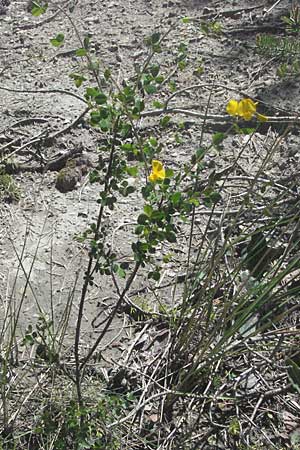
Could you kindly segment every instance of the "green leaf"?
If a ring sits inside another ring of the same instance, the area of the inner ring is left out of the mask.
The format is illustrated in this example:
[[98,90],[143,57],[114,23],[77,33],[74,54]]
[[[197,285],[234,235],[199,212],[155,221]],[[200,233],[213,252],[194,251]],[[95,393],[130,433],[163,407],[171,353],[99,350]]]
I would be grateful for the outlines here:
[[149,95],[157,92],[157,89],[155,85],[153,84],[146,84],[145,86],[144,84],[144,89],[147,94],[149,94]]
[[59,47],[63,45],[64,43],[64,34],[60,33],[58,33],[55,37],[55,38],[50,39],[51,44],[55,47]]
[[212,190],[212,188],[207,188],[203,193],[205,197],[204,198],[204,203],[207,207],[211,207],[214,204],[218,203],[222,198],[222,196],[217,192]]
[[158,74],[160,70],[160,66],[157,64],[153,64],[149,69],[150,72],[153,77],[156,77]]
[[89,177],[90,183],[94,183],[100,180],[99,172],[95,169],[89,173]]
[[171,180],[167,177],[163,180],[158,180],[158,182],[163,182],[161,183],[165,186],[169,186],[171,182]]
[[127,152],[132,152],[137,148],[131,143],[125,143],[121,145],[122,150],[123,150]]
[[94,99],[94,100],[98,105],[102,105],[106,103],[107,102],[107,98],[105,94],[103,92],[96,88],[90,87],[89,86],[86,90],[85,98],[88,99]]
[[149,143],[154,147],[156,147],[158,144],[158,142],[156,138],[152,136],[149,138]]
[[155,102],[154,100],[152,104],[153,106],[154,107],[160,109],[164,107],[164,103],[163,103],[159,101],[155,100]]
[[76,87],[79,88],[86,79],[85,77],[79,74],[73,73],[72,72],[69,76],[72,80],[73,78]]
[[197,76],[195,77],[200,77],[204,72],[204,67],[202,65],[198,66],[193,72],[193,75]]
[[152,44],[155,44],[159,42],[161,35],[159,32],[156,32],[151,35],[151,40]]
[[173,80],[172,79],[169,83],[169,87],[171,92],[175,92],[177,89],[176,82]]
[[145,214],[149,217],[151,217],[153,210],[152,206],[147,204],[145,204],[143,209]]
[[182,196],[181,192],[175,192],[175,193],[171,195],[170,199],[173,204],[174,205],[178,205],[180,202],[182,198]]
[[166,171],[165,172],[166,178],[172,178],[174,175],[174,171],[172,169],[168,168],[164,170]]
[[157,53],[161,53],[162,50],[160,45],[158,44],[154,44],[152,47],[153,52]]
[[160,126],[164,128],[168,125],[171,119],[171,117],[167,115],[163,117],[160,121]]
[[109,130],[111,125],[111,121],[108,119],[101,119],[99,123],[99,128],[100,126],[101,130],[105,132]]
[[85,36],[84,39],[84,43],[83,41],[84,47],[87,51],[88,50],[90,45],[90,38],[89,36]]
[[98,111],[92,111],[90,115],[91,124],[94,125],[98,125],[101,119],[101,117]]
[[221,194],[215,191],[210,194],[210,199],[214,204],[219,202],[222,198]]
[[166,237],[167,241],[171,243],[175,243],[177,239],[176,234],[173,232],[169,231],[167,232],[166,233]]
[[199,206],[200,203],[198,199],[194,197],[193,197],[189,199],[189,202],[190,204],[195,206],[195,207]]
[[215,146],[219,146],[222,143],[226,136],[225,134],[221,132],[219,132],[215,133],[212,137],[212,141]]
[[80,48],[76,50],[75,55],[79,57],[82,57],[87,55],[87,50],[84,48]]
[[145,38],[145,44],[150,47],[152,46],[152,47],[159,42],[161,35],[159,32],[155,32],[157,33],[154,33],[150,36]]
[[159,281],[160,277],[160,273],[157,269],[157,271],[150,271],[148,274],[148,279],[154,279],[155,281]]
[[206,153],[206,150],[204,148],[200,148],[196,150],[196,161],[201,161],[204,157]]
[[175,133],[174,136],[175,142],[178,144],[182,144],[183,142],[182,136],[178,133]]
[[106,68],[108,69],[105,69],[104,74],[103,74],[105,79],[108,80],[111,78],[111,73],[110,69]]
[[133,193],[134,191],[135,193],[135,187],[130,185],[126,187],[123,193],[123,194],[125,197]]
[[126,172],[131,176],[136,177],[138,174],[138,167],[136,166],[128,167],[127,165],[126,170]]
[[42,6],[37,3],[33,2],[32,1],[33,6],[31,10],[31,14],[36,17],[37,17],[43,14],[47,11],[48,6],[47,2],[46,4]]
[[155,77],[155,79],[156,83],[161,84],[165,79],[163,75],[159,75]]
[[163,262],[165,263],[169,263],[174,255],[173,253],[168,253],[167,255],[166,253],[163,257]]
[[140,225],[136,226],[135,230],[135,234],[139,235],[142,234],[145,228],[144,225]]
[[132,135],[132,128],[131,124],[127,123],[123,123],[121,127],[120,133],[121,137],[125,139]]
[[186,43],[182,42],[179,44],[178,51],[181,53],[185,54],[187,51],[188,48]]
[[86,90],[85,98],[86,96],[87,100],[89,98],[93,98],[97,96],[99,92],[97,88],[89,87]]
[[253,134],[256,130],[255,128],[245,127],[241,128],[240,129],[240,133],[246,135],[248,135]]
[[145,104],[143,100],[139,98],[136,98],[135,101],[135,108],[136,108],[138,112],[142,112],[144,110],[145,106]]
[[178,68],[182,71],[186,68],[187,64],[185,60],[182,60],[178,62]]
[[158,222],[162,220],[165,216],[164,212],[159,210],[154,210],[151,216],[151,218],[152,220]]
[[145,214],[140,214],[138,217],[137,221],[139,225],[145,225],[148,221],[148,216]]
[[182,20],[183,23],[190,23],[190,18],[188,17],[183,17]]
[[114,264],[113,267],[113,272],[117,274],[119,277],[124,279],[126,277],[126,273],[124,269],[118,264]]
[[291,24],[291,22],[290,18],[286,17],[287,16],[282,16],[281,19],[283,22],[289,25]]
[[106,103],[107,102],[107,98],[105,94],[101,92],[100,91],[96,97],[95,96],[95,101],[98,105],[102,105]]

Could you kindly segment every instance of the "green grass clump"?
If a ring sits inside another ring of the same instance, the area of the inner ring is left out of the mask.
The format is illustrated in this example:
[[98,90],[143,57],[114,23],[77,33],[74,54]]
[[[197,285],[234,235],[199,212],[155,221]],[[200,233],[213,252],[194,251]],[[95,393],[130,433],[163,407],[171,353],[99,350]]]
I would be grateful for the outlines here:
[[9,203],[18,201],[20,198],[20,192],[19,188],[14,180],[12,176],[4,172],[4,170],[0,168],[0,200],[5,202],[9,202]]

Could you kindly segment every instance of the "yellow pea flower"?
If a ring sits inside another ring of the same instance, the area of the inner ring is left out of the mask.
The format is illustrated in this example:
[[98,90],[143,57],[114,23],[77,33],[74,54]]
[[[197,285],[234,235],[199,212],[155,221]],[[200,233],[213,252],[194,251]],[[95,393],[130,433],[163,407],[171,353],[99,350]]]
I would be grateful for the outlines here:
[[238,105],[238,115],[242,117],[247,121],[252,119],[253,115],[257,114],[256,113],[256,107],[257,103],[253,102],[253,100],[249,99],[244,99],[240,101]]
[[237,100],[231,99],[228,103],[226,109],[227,113],[230,115],[235,116],[239,115],[238,111],[239,107],[239,102]]
[[228,102],[226,109],[227,113],[233,116],[237,116],[241,117],[245,120],[247,121],[251,120],[255,115],[260,122],[265,122],[269,119],[267,117],[261,114],[257,113],[256,108],[256,107],[258,103],[249,98],[247,98],[239,101],[232,99]]
[[160,161],[156,160],[152,160],[152,171],[148,178],[150,182],[156,182],[157,180],[161,180],[165,179],[166,175],[165,174],[165,170],[162,163]]

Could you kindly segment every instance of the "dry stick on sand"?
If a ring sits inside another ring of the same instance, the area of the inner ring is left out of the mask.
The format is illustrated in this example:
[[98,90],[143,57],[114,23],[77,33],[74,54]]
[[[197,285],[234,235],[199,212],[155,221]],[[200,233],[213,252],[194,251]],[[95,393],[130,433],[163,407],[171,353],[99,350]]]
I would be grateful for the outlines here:
[[[16,149],[4,158],[3,160],[6,160],[12,156],[22,151],[26,148],[32,145],[46,140],[50,141],[55,139],[59,136],[67,132],[78,124],[87,113],[91,107],[86,107],[86,109],[70,124],[61,130],[56,132],[51,135],[47,135],[46,131],[28,141],[20,147]],[[3,90],[9,92],[28,94],[36,93],[47,94],[62,94],[71,96],[79,100],[87,105],[87,101],[82,97],[70,91],[60,89],[32,90],[22,90],[11,88],[4,86],[0,85],[0,90]],[[13,141],[0,147],[0,154],[6,149],[14,144],[18,141],[14,140]],[[30,119],[23,119],[26,121],[31,120]]]
[[[140,115],[143,117],[153,117],[168,113],[169,114],[183,114],[188,116],[197,117],[201,119],[207,119],[212,120],[218,122],[231,122],[232,118],[227,115],[220,115],[199,113],[199,112],[186,109],[182,106],[179,108],[173,107],[154,110],[145,111]],[[267,124],[270,123],[294,124],[300,125],[300,116],[268,116]]]
[[54,13],[50,16],[45,18],[45,19],[38,22],[31,23],[27,24],[22,24],[16,25],[15,29],[20,30],[27,30],[37,28],[51,22],[53,20],[62,12],[62,9],[60,8],[64,7],[66,8],[72,3],[68,1],[64,4],[60,5],[61,7]]
[[242,8],[234,9],[223,10],[210,13],[204,14],[202,16],[194,18],[189,18],[190,20],[194,22],[198,22],[202,20],[213,19],[219,18],[222,17],[233,17],[239,14],[254,11],[252,10],[260,9],[265,7],[265,3],[261,3],[261,4],[253,6],[246,8],[247,7]]
[[[46,135],[46,130],[26,143],[9,154],[7,156],[3,157],[2,162],[10,158],[14,155],[21,152],[26,148],[32,145],[46,140],[50,142],[60,136],[66,133],[71,129],[77,126],[77,125],[87,113],[90,109],[88,106],[76,119],[64,128],[56,132],[51,135]],[[0,154],[4,149],[13,144],[17,140],[15,140],[10,143],[0,148]],[[33,153],[33,157],[37,154]]]

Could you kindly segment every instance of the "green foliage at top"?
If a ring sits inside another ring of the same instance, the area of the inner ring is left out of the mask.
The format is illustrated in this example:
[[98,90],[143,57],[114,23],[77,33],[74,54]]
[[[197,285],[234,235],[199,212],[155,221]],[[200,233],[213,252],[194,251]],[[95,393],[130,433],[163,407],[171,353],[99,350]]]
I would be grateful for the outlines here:
[[63,45],[64,43],[64,34],[62,33],[58,33],[54,38],[50,39],[51,44],[55,47],[59,47]]

